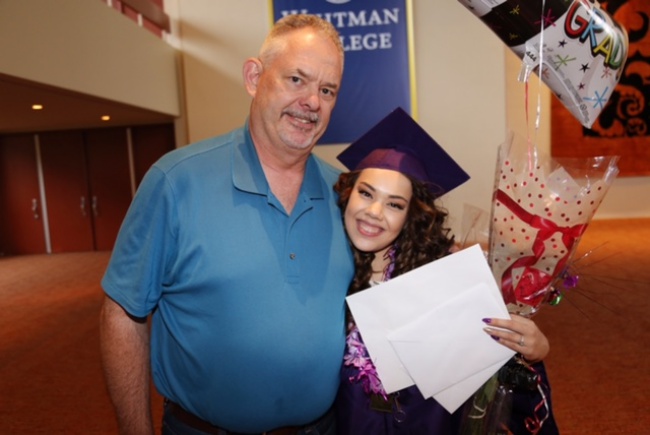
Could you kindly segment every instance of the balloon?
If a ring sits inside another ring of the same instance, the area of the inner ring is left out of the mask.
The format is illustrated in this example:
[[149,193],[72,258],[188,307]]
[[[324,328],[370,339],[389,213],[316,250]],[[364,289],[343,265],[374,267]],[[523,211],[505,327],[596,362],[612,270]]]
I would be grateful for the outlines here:
[[627,33],[606,11],[602,10],[597,2],[592,4],[585,0],[489,0],[457,0],[483,21],[511,49],[524,61],[523,78],[527,79],[529,73],[534,70],[571,113],[588,129],[592,126],[612,94],[623,71],[628,52],[629,43]]

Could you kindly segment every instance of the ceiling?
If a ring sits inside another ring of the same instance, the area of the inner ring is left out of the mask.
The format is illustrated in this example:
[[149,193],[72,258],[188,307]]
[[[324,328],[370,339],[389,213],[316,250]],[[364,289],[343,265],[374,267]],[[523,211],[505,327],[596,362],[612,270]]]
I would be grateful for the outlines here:
[[[173,121],[172,116],[115,102],[108,100],[15,78],[0,74],[0,134],[88,128],[165,123]],[[43,110],[32,110],[32,104],[39,104],[43,105]],[[105,115],[110,116],[110,121],[104,121],[100,119]]]

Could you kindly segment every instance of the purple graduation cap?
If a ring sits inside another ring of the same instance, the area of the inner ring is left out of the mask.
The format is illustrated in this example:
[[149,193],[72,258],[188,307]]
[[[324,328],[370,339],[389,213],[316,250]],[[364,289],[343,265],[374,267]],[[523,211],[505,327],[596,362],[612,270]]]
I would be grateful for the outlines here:
[[437,197],[450,191],[467,181],[470,177],[419,124],[408,115],[403,109],[398,107],[337,156],[338,160],[350,170],[359,170],[369,168],[389,169],[401,172],[428,185],[430,191]]

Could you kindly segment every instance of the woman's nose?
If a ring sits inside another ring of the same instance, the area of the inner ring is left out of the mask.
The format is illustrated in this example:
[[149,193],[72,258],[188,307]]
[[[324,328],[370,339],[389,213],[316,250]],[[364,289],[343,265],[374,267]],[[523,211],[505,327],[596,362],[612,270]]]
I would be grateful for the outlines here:
[[372,202],[374,203],[370,204],[367,210],[369,215],[373,217],[378,218],[382,215],[383,211],[383,210],[382,206],[380,202]]

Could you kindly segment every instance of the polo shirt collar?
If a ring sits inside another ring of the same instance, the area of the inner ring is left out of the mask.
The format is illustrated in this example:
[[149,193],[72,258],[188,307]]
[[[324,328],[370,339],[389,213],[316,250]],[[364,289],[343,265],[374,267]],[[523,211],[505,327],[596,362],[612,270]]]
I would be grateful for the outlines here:
[[[268,195],[269,187],[256,150],[253,144],[248,121],[247,119],[244,130],[244,140],[235,144],[233,150],[232,163],[232,178],[234,187],[240,190],[261,195]],[[300,195],[310,199],[320,199],[324,198],[323,185],[321,179],[319,166],[314,156],[310,155],[307,161],[305,176],[301,188]]]

